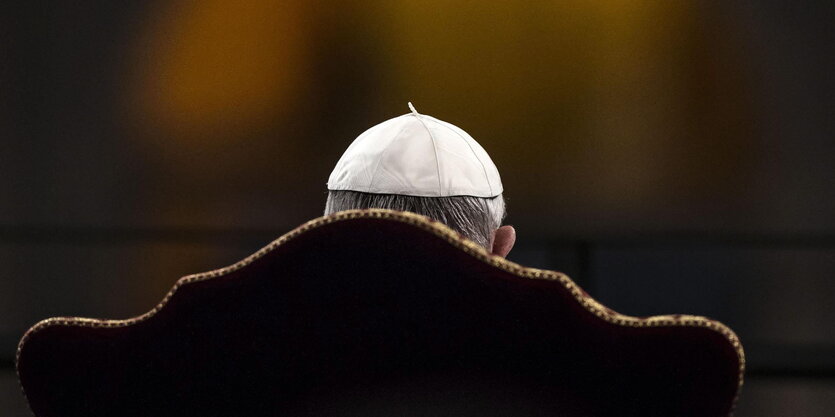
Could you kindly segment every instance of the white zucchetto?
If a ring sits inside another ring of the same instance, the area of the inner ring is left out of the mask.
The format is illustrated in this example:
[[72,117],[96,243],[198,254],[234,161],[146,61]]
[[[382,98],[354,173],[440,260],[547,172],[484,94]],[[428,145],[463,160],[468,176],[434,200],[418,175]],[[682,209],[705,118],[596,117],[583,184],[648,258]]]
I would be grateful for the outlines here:
[[340,158],[327,183],[329,190],[347,190],[379,194],[393,194],[428,197],[469,196],[480,197],[494,197],[504,192],[497,168],[485,150],[465,131],[451,124],[417,112],[409,102],[410,113],[383,122],[367,130],[355,139]]

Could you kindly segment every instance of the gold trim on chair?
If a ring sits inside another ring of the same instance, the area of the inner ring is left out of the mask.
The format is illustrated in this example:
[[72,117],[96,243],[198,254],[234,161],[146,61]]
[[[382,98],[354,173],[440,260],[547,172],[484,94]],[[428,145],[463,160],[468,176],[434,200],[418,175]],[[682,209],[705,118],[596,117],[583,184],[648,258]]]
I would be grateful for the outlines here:
[[230,266],[202,273],[188,275],[179,279],[161,301],[153,309],[139,316],[121,320],[72,317],[56,317],[43,320],[34,325],[27,331],[19,342],[16,354],[16,369],[19,377],[19,359],[22,348],[31,335],[49,326],[112,327],[123,327],[147,320],[163,308],[179,288],[192,283],[223,276],[246,266],[294,238],[312,229],[336,222],[353,219],[376,218],[397,221],[416,226],[432,233],[471,255],[479,260],[523,278],[556,281],[562,284],[585,309],[607,322],[626,327],[702,327],[710,329],[724,336],[734,348],[739,359],[738,388],[731,410],[734,409],[744,380],[745,362],[745,354],[738,337],[732,330],[720,322],[700,316],[688,315],[664,315],[641,318],[620,314],[606,307],[591,297],[566,275],[558,272],[525,267],[490,253],[483,247],[468,239],[439,222],[419,214],[382,209],[365,209],[344,211],[311,220],[285,234],[248,257]]

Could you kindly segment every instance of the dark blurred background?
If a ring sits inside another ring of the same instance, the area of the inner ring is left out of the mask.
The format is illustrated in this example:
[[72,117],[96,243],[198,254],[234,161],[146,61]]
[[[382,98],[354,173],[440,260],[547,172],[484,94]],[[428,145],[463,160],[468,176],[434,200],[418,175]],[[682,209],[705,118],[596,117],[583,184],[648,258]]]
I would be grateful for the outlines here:
[[57,315],[121,318],[142,314],[156,304],[179,276],[229,265],[323,211],[328,174],[347,145],[367,127],[409,111],[405,104],[464,128],[485,147],[501,171],[511,223],[520,235],[510,259],[529,266],[565,271],[603,303],[625,314],[691,313],[717,318],[738,331],[750,364],[737,416],[829,416],[835,407],[835,164],[832,6],[768,2],[364,0],[349,2],[297,1],[104,1],[3,3],[0,9],[0,416],[28,415],[14,372],[15,345],[25,330],[40,319]]

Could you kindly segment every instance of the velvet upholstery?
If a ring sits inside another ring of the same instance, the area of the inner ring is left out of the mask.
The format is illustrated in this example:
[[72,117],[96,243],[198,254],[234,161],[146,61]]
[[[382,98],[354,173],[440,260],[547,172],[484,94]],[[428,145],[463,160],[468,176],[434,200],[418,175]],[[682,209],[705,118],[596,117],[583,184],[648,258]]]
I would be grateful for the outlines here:
[[491,255],[444,226],[417,215],[383,210],[347,211],[306,223],[241,262],[223,269],[182,278],[160,304],[145,315],[126,320],[55,318],[36,324],[19,342],[17,372],[31,408],[37,416],[407,416],[411,415],[548,416],[723,416],[730,414],[742,381],[744,355],[734,332],[717,322],[694,316],[665,316],[640,319],[617,314],[591,299],[567,277],[559,273],[525,268]]

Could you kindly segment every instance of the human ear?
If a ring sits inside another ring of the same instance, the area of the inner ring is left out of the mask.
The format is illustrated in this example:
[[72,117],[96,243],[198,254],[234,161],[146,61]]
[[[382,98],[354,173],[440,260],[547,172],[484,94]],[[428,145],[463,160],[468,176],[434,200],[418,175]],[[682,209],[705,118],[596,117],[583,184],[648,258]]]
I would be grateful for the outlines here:
[[514,245],[516,238],[516,232],[512,225],[506,225],[494,230],[493,235],[491,253],[505,258]]

